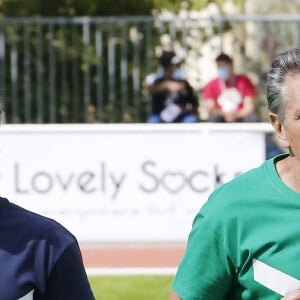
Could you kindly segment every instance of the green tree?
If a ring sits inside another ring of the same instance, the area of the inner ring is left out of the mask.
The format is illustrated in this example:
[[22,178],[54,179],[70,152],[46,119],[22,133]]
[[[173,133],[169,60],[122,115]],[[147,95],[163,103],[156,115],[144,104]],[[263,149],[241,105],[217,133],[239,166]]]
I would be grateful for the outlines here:
[[95,16],[122,15],[150,15],[152,10],[154,7],[153,0],[115,0],[117,1],[105,0],[98,1],[92,0],[53,0],[49,1],[41,0],[29,0],[25,1],[17,0],[0,0],[0,9],[2,16],[16,17],[35,16]]
[[[153,4],[154,8],[161,12],[162,9],[166,9],[171,11],[175,13],[178,13],[182,7],[183,6],[184,6],[189,10],[198,10],[204,8],[211,3],[217,4],[221,12],[223,6],[226,1],[224,0],[188,0],[184,1],[180,0],[173,0],[171,1],[167,0],[161,1],[163,0],[153,0]],[[246,1],[234,0],[231,1],[238,7],[239,11],[243,12],[244,10],[244,6]]]
[[[163,9],[167,9],[175,13],[178,13],[183,3],[190,9],[200,9],[206,6],[210,3],[216,3],[221,8],[225,0],[188,0],[184,1],[180,0],[114,0],[116,1],[106,0],[97,1],[93,0],[53,0],[49,1],[43,0],[0,0],[0,11],[2,16],[16,17],[37,16],[104,16],[139,15],[151,15],[153,10],[161,11]],[[232,1],[237,5],[243,5],[244,1],[234,0]]]

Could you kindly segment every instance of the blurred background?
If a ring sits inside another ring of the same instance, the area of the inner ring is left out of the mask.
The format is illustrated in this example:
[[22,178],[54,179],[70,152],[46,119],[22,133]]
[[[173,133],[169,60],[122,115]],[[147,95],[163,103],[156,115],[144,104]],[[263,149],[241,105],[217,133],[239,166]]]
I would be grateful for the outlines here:
[[[296,1],[265,0],[262,6],[259,0],[227,1],[192,0],[188,1],[124,0],[111,1],[75,0],[35,1],[1,0],[0,5],[1,16],[0,23],[0,86],[5,98],[6,123],[129,123],[145,122],[149,111],[149,101],[144,82],[146,75],[158,71],[157,59],[163,49],[174,49],[185,61],[184,67],[186,76],[196,92],[200,92],[206,82],[216,75],[214,59],[222,50],[234,57],[236,71],[248,74],[256,85],[259,92],[258,106],[262,116],[262,120],[266,120],[264,90],[264,81],[272,56],[283,49],[297,46],[299,41],[299,15],[291,14],[298,11],[300,4]],[[200,116],[205,116],[199,95],[200,106],[199,110]]]
[[[0,189],[2,194],[21,205],[60,221],[78,237],[89,277],[97,299],[168,299],[171,282],[184,249],[188,233],[194,216],[211,192],[226,181],[255,166],[279,151],[268,123],[265,81],[272,57],[283,50],[299,46],[300,16],[300,4],[298,0],[283,1],[279,0],[191,0],[187,1],[171,0],[50,0],[0,0],[0,98],[1,122]],[[147,75],[159,72],[158,58],[164,50],[173,49],[184,61],[184,74],[198,96],[200,122],[192,125],[181,124],[157,125],[145,124],[150,112],[150,101],[145,82]],[[258,92],[257,107],[261,120],[260,124],[206,124],[207,113],[202,104],[202,90],[206,83],[217,75],[214,58],[223,51],[234,58],[234,66],[237,73],[245,73],[251,78]]]

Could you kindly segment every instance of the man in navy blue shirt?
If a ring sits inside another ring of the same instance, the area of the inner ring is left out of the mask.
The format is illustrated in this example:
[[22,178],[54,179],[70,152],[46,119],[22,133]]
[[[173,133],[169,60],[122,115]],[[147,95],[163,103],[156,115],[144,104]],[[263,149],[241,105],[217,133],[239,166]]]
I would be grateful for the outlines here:
[[0,300],[7,300],[90,300],[95,299],[92,293],[84,268],[80,251],[75,237],[58,223],[52,220],[26,210],[10,202],[6,199],[0,197],[0,264],[1,268],[0,275]]

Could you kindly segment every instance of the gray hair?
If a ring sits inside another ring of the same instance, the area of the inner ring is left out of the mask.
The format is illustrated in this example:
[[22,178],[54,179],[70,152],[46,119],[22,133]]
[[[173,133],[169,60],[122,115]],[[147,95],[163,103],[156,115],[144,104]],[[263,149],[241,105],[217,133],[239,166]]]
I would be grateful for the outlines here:
[[267,93],[268,107],[271,112],[278,114],[281,121],[285,120],[284,119],[284,104],[283,106],[284,98],[284,81],[287,75],[293,73],[300,73],[300,48],[295,48],[281,53],[273,59],[271,68],[268,74],[267,79]]

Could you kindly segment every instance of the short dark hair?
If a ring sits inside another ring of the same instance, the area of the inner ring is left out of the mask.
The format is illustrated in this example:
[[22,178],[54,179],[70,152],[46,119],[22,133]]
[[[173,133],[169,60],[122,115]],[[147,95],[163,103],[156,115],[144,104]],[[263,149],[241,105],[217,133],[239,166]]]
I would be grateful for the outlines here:
[[217,62],[223,62],[232,64],[233,63],[233,59],[228,55],[224,53],[222,53],[218,55],[215,60]]
[[283,104],[284,98],[283,92],[284,90],[284,81],[288,73],[300,73],[300,48],[294,48],[281,53],[277,56],[273,58],[271,68],[267,75],[266,94],[267,92],[268,107],[271,112],[278,114],[279,117],[283,122],[284,118],[284,108]]
[[173,64],[174,65],[179,64],[183,61],[182,60],[180,57],[176,56],[176,53],[172,50],[168,51],[163,51],[163,52],[159,59],[159,62],[162,67],[165,68]]

